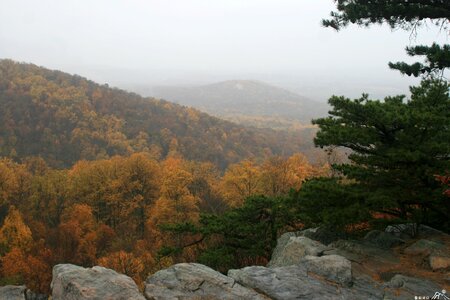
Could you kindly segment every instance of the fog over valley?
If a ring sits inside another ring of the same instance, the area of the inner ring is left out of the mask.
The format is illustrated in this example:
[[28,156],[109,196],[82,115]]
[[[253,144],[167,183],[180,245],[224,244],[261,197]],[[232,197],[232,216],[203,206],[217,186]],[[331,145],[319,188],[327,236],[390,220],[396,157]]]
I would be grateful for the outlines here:
[[184,0],[159,1],[155,0],[117,1],[67,1],[45,0],[37,2],[28,0],[2,0],[0,14],[0,57],[26,62],[81,75],[96,81],[151,95],[151,87],[165,85],[203,85],[228,80],[260,80],[292,91],[312,99],[325,102],[332,94],[344,94],[350,96],[358,96],[364,91],[376,97],[408,92],[408,86],[417,83],[417,79],[401,76],[387,68],[387,61],[411,61],[403,51],[406,44],[427,44],[432,40],[444,40],[448,38],[435,28],[420,28],[416,37],[402,30],[393,31],[384,25],[361,29],[354,26],[339,32],[321,26],[320,21],[328,16],[334,5],[332,0],[317,1],[313,0],[253,0],[249,1],[231,0],[226,1]]

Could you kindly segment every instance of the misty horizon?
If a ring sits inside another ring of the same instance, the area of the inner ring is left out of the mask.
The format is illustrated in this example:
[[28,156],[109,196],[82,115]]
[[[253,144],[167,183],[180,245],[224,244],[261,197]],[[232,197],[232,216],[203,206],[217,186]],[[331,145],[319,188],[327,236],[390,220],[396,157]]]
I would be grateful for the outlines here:
[[417,84],[419,79],[403,76],[387,67],[389,61],[413,61],[404,52],[405,45],[426,44],[438,39],[447,39],[446,35],[425,27],[418,30],[417,36],[402,30],[393,31],[385,25],[363,29],[353,26],[339,32],[321,26],[321,20],[328,17],[334,6],[334,1],[284,1],[264,0],[243,2],[236,0],[219,3],[213,3],[199,0],[185,1],[136,1],[132,3],[116,1],[98,1],[94,2],[76,1],[61,2],[53,0],[36,2],[24,0],[16,1],[6,0],[0,12],[0,58],[8,58],[80,75],[92,80],[150,96],[153,87],[162,85],[179,86],[195,86],[230,80],[257,80],[286,89],[317,101],[325,101],[333,94],[355,97],[368,92],[374,99],[394,94],[408,94],[408,86]]

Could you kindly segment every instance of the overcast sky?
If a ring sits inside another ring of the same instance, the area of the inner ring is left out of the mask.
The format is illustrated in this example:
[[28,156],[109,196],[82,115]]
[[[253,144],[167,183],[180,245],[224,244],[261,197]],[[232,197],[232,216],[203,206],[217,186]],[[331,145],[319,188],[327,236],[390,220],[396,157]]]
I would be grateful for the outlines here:
[[200,84],[229,79],[253,79],[262,80],[288,88],[304,95],[319,99],[335,94],[347,93],[350,97],[366,91],[377,96],[392,93],[406,93],[408,85],[418,82],[387,68],[387,61],[412,60],[404,55],[404,46],[422,43],[428,44],[435,40],[444,41],[449,38],[435,29],[422,29],[415,40],[411,40],[410,33],[399,30],[393,32],[387,27],[374,26],[368,30],[353,26],[338,32],[321,26],[321,19],[327,17],[334,6],[332,0],[88,0],[0,0],[0,58],[9,58],[78,74],[100,82],[128,88],[167,84]]

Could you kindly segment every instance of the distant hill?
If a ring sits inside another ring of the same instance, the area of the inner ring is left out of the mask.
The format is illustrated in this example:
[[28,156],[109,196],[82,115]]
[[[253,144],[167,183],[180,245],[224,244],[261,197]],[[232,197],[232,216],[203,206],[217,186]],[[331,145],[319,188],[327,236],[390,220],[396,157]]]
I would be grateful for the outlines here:
[[[54,167],[66,167],[81,159],[92,160],[144,151],[162,157],[178,153],[187,159],[212,162],[222,168],[231,163],[250,157],[259,157],[276,154],[287,155],[300,151],[307,152],[312,148],[311,139],[313,132],[306,131],[302,137],[297,133],[255,129],[250,129],[213,117],[194,109],[152,98],[144,98],[136,94],[96,83],[79,76],[50,70],[30,64],[19,63],[9,60],[0,60],[0,155],[19,159],[29,156],[40,156]],[[219,99],[213,99],[218,106]]]
[[327,104],[314,101],[284,89],[267,84],[259,81],[239,80],[233,80],[202,86],[186,87],[166,86],[154,87],[153,92],[154,96],[185,105],[191,106],[212,114],[231,120],[246,124],[250,124],[259,127],[264,127],[264,125],[276,128],[282,128],[294,123],[306,125],[310,124],[311,119],[327,115],[328,108]]

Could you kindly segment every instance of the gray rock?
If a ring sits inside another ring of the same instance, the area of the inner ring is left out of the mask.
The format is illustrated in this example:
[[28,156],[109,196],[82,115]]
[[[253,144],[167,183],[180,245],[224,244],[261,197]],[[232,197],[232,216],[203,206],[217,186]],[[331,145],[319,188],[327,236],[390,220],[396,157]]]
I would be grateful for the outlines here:
[[220,273],[204,265],[193,263],[180,263],[163,270],[157,272],[146,280],[144,293],[147,299],[159,300],[196,299],[248,299],[263,300],[268,298],[235,282],[235,280]]
[[415,296],[425,296],[432,297],[436,291],[441,291],[442,288],[438,285],[426,279],[410,277],[399,274],[396,274],[386,285],[387,287],[395,289],[401,294],[397,295],[393,290],[388,293],[392,299],[414,299]]
[[326,248],[324,245],[317,241],[312,240],[306,237],[302,237],[292,236],[285,234],[277,241],[277,246],[273,252],[271,261],[268,263],[268,267],[278,267],[291,265],[298,264],[302,258],[308,255],[315,256],[321,255]]
[[17,286],[10,285],[6,286],[0,287],[0,300],[47,300],[48,296],[47,295],[39,294],[35,293],[28,289],[24,286]]
[[272,260],[276,257],[280,257],[282,254],[286,245],[289,241],[291,237],[296,237],[299,232],[287,232],[280,236],[277,240],[277,244],[272,253],[272,257],[271,255]]
[[430,254],[443,249],[445,246],[442,244],[437,242],[424,239],[420,239],[408,247],[404,249],[404,253],[410,255],[430,255]]
[[347,290],[348,299],[353,299],[357,300],[362,299],[380,299],[387,300],[385,290],[382,285],[376,282],[369,276],[364,274],[364,275],[361,274],[357,276],[354,276],[352,288]]
[[398,237],[403,238],[410,238],[415,236],[416,234],[428,236],[433,235],[446,235],[446,234],[442,232],[431,227],[425,225],[421,225],[417,226],[417,224],[411,223],[408,223],[404,224],[399,224],[387,226],[385,230],[386,233],[390,233]]
[[9,285],[1,287],[0,288],[0,300],[26,300],[25,296],[26,288],[25,286],[18,286]]
[[335,254],[343,256],[351,261],[359,263],[369,260],[376,261],[382,264],[385,263],[398,263],[399,259],[391,251],[360,242],[347,240],[340,240],[329,244],[329,249],[323,252],[324,255],[328,255]]
[[324,277],[329,280],[333,281],[345,286],[350,286],[352,283],[352,275],[351,262],[347,259],[341,256],[337,255],[328,255],[319,257],[311,256],[307,256],[302,259],[301,264],[305,266],[308,272],[311,272]]
[[27,289],[25,294],[26,296],[26,300],[47,300],[49,297],[47,295],[41,294],[36,293],[28,289]]
[[276,268],[267,268],[260,266],[254,266],[236,270],[230,270],[227,275],[245,286],[250,287],[274,299],[313,299],[319,292],[334,297],[328,299],[341,299],[337,297],[338,292],[337,288],[325,284],[319,281],[310,279],[307,274],[307,270],[303,267],[299,266],[291,266]]
[[388,249],[402,244],[406,242],[395,235],[377,230],[373,230],[366,234],[365,238],[364,236],[364,241],[377,247]]
[[131,278],[107,268],[96,266],[92,268],[85,268],[69,264],[60,264],[53,267],[53,277],[51,285],[52,291],[52,300],[59,300],[110,299],[125,300],[129,299],[142,300],[146,299],[140,293],[136,284]]
[[228,276],[233,278],[238,282],[245,286],[250,287],[274,299],[286,300],[297,299],[360,299],[383,299],[384,294],[383,290],[373,285],[371,281],[357,282],[354,284],[359,288],[343,288],[308,275],[306,268],[300,265],[295,265],[286,267],[268,268],[258,266],[247,267],[242,269],[229,271]]
[[323,256],[336,255],[342,256],[349,260],[349,261],[354,262],[360,264],[364,262],[367,259],[366,256],[348,251],[344,249],[335,248],[332,248],[328,249],[323,252]]

